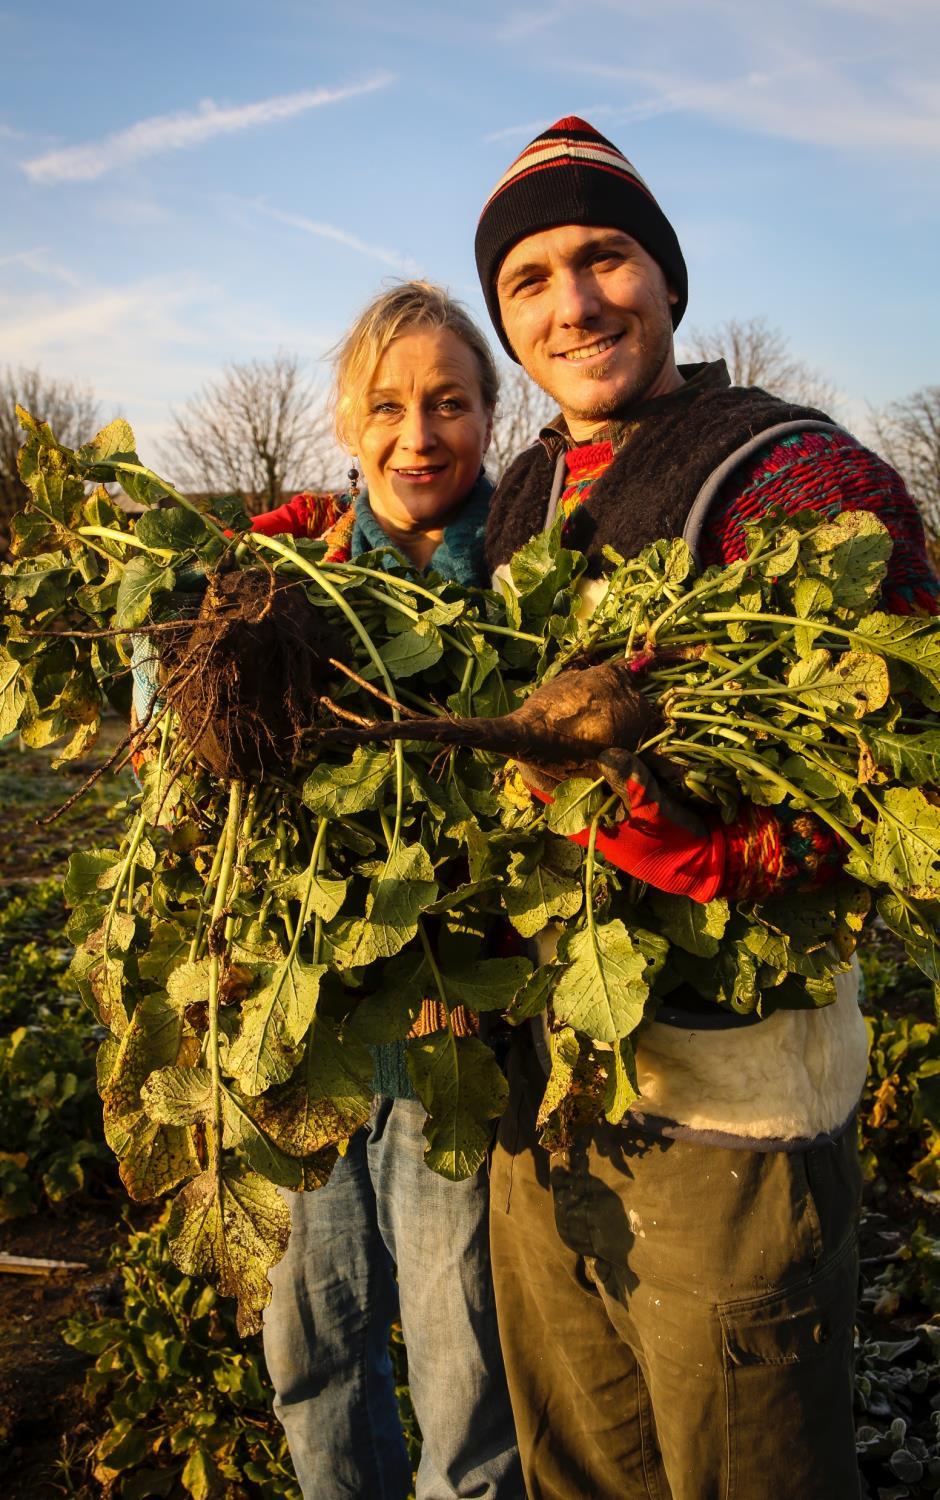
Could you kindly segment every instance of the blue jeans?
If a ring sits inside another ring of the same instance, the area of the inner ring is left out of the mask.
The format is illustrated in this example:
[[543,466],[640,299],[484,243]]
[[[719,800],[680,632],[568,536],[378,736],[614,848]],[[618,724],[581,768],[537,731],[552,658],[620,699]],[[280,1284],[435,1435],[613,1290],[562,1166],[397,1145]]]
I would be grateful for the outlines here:
[[411,1394],[424,1442],[416,1487],[417,1500],[523,1500],[524,1491],[497,1330],[488,1249],[488,1178],[485,1167],[467,1182],[449,1183],[424,1164],[423,1107],[413,1100],[377,1096],[370,1124],[357,1132],[325,1187],[307,1194],[289,1194],[293,1227],[287,1253],[271,1272],[273,1296],[264,1318],[264,1352],[276,1393],[275,1412],[284,1426],[304,1500],[404,1500],[411,1490],[411,1473],[400,1425],[388,1346],[390,1324],[400,1314],[407,1351]]

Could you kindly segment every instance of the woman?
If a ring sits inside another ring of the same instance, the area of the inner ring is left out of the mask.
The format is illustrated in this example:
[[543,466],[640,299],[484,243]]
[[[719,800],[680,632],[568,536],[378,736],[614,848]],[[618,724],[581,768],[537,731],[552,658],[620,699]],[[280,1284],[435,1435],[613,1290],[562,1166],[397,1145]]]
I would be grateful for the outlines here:
[[[371,1121],[354,1136],[325,1188],[291,1196],[292,1232],[287,1254],[271,1273],[273,1296],[264,1321],[264,1349],[282,1420],[305,1499],[399,1500],[410,1492],[411,1473],[399,1421],[388,1346],[389,1327],[399,1312],[408,1351],[409,1385],[424,1441],[416,1488],[418,1500],[473,1496],[488,1500],[520,1500],[524,1494],[497,1333],[488,1258],[486,1170],[466,1182],[447,1182],[424,1165],[424,1111],[410,1087],[404,1043],[376,1048],[375,1099]],[[463,583],[483,582],[483,534],[491,487],[481,468],[491,433],[499,379],[485,338],[463,309],[436,286],[411,281],[382,294],[367,308],[340,347],[336,364],[335,409],[338,439],[357,457],[366,488],[350,497],[304,494],[254,522],[256,531],[327,536],[330,557],[340,560],[392,544],[417,565]],[[443,1024],[435,1006],[426,1002],[416,1029],[421,1035]]]

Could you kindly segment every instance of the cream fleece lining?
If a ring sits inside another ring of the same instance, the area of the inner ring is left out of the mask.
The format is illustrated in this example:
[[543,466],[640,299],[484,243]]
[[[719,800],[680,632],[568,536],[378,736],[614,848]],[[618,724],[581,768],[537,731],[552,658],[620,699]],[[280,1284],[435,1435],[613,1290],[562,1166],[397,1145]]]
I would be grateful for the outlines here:
[[724,1030],[700,1031],[653,1022],[644,1027],[637,1038],[636,1059],[640,1097],[634,1106],[641,1113],[679,1123],[694,1132],[715,1132],[761,1140],[810,1140],[839,1130],[855,1108],[863,1090],[867,1070],[868,1034],[858,1003],[858,967],[855,961],[850,971],[836,976],[837,1002],[817,1010],[779,1010],[757,1025]]

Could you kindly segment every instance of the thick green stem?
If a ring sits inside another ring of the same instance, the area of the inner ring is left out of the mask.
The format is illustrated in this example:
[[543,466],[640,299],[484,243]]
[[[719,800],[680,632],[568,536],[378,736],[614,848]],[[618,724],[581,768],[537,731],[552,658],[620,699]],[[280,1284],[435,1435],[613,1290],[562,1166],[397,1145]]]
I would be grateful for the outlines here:
[[613,793],[602,805],[592,819],[590,826],[584,869],[584,885],[587,922],[592,942],[595,942],[594,890],[595,854],[597,833],[601,819],[620,801],[618,793]]
[[[400,590],[426,599],[436,606],[442,601],[433,591],[408,578],[358,566],[351,563],[322,563],[318,564],[324,571],[335,570],[345,575],[362,577],[371,580],[374,584]],[[505,636],[539,645],[543,644],[543,636],[515,630],[511,627],[474,619],[466,623],[482,632]]]
[[[170,549],[156,547],[144,543],[137,538],[135,533],[125,533],[112,528],[87,525],[77,528],[77,534],[85,538],[94,536],[115,542],[127,547],[139,550],[166,560],[173,559],[177,555]],[[122,566],[121,559],[105,554],[112,561]]]
[[[208,902],[200,906],[187,960],[194,963],[199,957],[205,930]],[[207,893],[214,891],[218,877],[224,852],[224,838],[217,846],[205,888]]]
[[[241,889],[243,874],[243,862],[240,856],[247,847],[252,836],[257,807],[258,789],[253,785],[249,791],[239,833],[238,849],[234,877],[229,898],[230,907],[237,899]],[[233,912],[227,919],[225,927],[225,939],[227,945],[234,935],[236,918]]]
[[[216,943],[210,940],[210,960],[208,990],[208,1046],[212,1099],[212,1116],[209,1137],[209,1169],[215,1173],[221,1190],[223,1125],[222,1118],[222,1091],[218,1017],[221,956]],[[210,933],[214,929],[226,906],[229,884],[236,853],[241,816],[242,783],[235,781],[230,784],[228,812],[222,840],[222,857],[211,916]]]
[[472,624],[473,629],[485,634],[491,634],[508,637],[513,639],[531,643],[541,646],[545,644],[543,637],[527,632],[518,631],[508,626],[501,626],[493,623],[476,620],[463,623]]
[[[717,687],[721,687],[725,682],[732,681],[742,676],[751,674],[756,666],[770,655],[776,652],[792,632],[787,632],[781,637],[777,637],[758,651],[751,657],[740,662],[731,662],[727,670],[717,678],[711,680],[707,685],[709,690],[713,690]],[[723,653],[713,653],[718,656]]]
[[446,986],[435,956],[423,922],[419,916],[418,923],[418,933],[424,953],[433,977],[438,996],[444,1008],[449,1021],[451,1009],[447,995]]
[[124,565],[120,560],[88,538],[82,535],[81,530],[70,527],[63,521],[57,518],[50,512],[43,508],[33,495],[29,505],[30,512],[34,510],[43,516],[59,531],[63,531],[73,537],[81,537],[84,546],[91,550],[108,562],[116,564],[119,568],[123,569]]
[[148,826],[148,821],[144,813],[140,812],[134,822],[127,851],[116,881],[105,920],[102,941],[102,951],[104,959],[108,959],[110,930],[130,873],[136,860],[137,853]]
[[[314,843],[312,860],[314,867],[314,878],[318,876],[324,862],[323,854],[328,822],[327,818],[321,818],[318,823],[317,833]],[[315,917],[313,941],[312,962],[317,966],[321,961],[323,934],[323,919],[318,912]]]
[[[662,628],[670,619],[683,612],[693,600],[698,604],[711,593],[724,591],[728,587],[727,570],[723,570],[711,579],[701,580],[676,600],[651,623],[646,635],[647,645],[652,649]],[[743,560],[745,567],[750,567],[765,553],[773,552],[772,537],[761,541]]]
[[310,903],[313,889],[320,863],[321,853],[327,832],[328,822],[327,818],[320,818],[306,874],[306,881],[301,898],[299,915],[294,935],[286,962],[288,966],[296,956],[301,937],[309,917]]
[[[421,613],[400,601],[390,597],[375,587],[368,586],[362,591],[368,596],[380,602],[387,608],[391,608],[403,615],[414,623],[419,622],[423,617]],[[451,631],[439,627],[442,639],[445,643],[472,661],[474,657],[472,650],[461,642]]]

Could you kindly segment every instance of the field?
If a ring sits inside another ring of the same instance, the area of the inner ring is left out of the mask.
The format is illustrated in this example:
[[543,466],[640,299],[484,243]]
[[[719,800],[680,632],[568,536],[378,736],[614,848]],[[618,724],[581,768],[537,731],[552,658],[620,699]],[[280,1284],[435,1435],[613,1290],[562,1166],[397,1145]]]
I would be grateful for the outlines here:
[[[274,1419],[258,1341],[237,1338],[231,1306],[173,1270],[168,1258],[158,1210],[130,1208],[102,1139],[93,1063],[99,1033],[67,985],[67,915],[58,886],[69,851],[107,839],[111,809],[128,787],[104,781],[51,826],[35,820],[61,803],[90,767],[76,764],[54,773],[47,751],[24,751],[9,741],[0,750],[5,836],[0,854],[0,1252],[81,1263],[46,1275],[0,1274],[0,1493],[9,1500],[43,1500],[56,1495],[135,1497],[297,1497],[288,1455]],[[884,1500],[940,1493],[940,1137],[935,1129],[940,1060],[930,987],[882,934],[872,933],[864,955],[873,1062],[860,1131],[867,1175],[857,1385],[859,1454],[867,1495]],[[414,1454],[419,1441],[410,1415],[403,1351],[394,1343]]]

